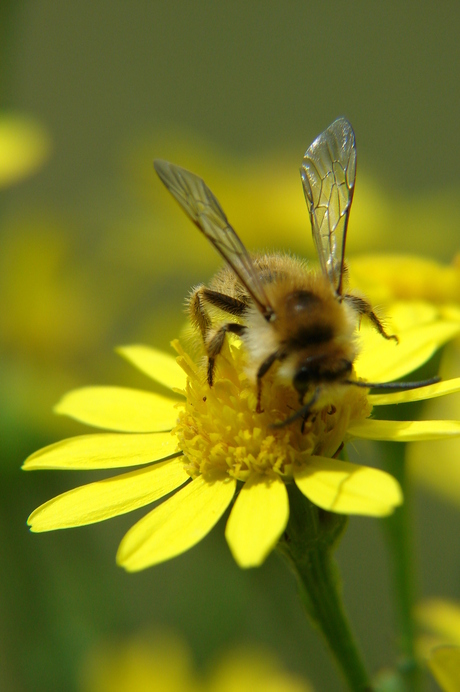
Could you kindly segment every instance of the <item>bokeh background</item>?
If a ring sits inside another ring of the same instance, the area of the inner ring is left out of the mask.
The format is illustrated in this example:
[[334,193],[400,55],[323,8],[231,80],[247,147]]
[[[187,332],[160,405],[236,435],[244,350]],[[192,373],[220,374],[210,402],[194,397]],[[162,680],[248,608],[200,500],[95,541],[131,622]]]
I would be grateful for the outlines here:
[[[19,128],[31,153],[30,172],[5,181],[0,192],[1,503],[0,512],[0,689],[26,692],[86,690],[88,662],[101,645],[129,641],[145,632],[172,632],[184,640],[198,669],[204,669],[230,647],[264,647],[289,670],[307,678],[322,692],[342,689],[327,654],[299,608],[293,579],[274,554],[260,570],[240,571],[232,560],[223,536],[223,524],[190,553],[140,574],[127,575],[114,565],[117,542],[134,520],[132,514],[97,526],[38,536],[27,533],[27,514],[48,498],[96,475],[57,472],[21,473],[22,459],[40,446],[88,429],[52,414],[52,405],[70,388],[89,384],[152,385],[113,353],[116,345],[142,342],[166,348],[183,324],[183,300],[193,284],[210,279],[220,260],[176,207],[154,175],[152,159],[166,158],[203,174],[249,248],[290,249],[310,257],[313,248],[297,169],[304,151],[316,135],[339,115],[348,116],[356,132],[359,156],[357,187],[349,232],[349,257],[366,252],[413,252],[449,263],[460,248],[460,188],[458,3],[406,2],[229,2],[82,0],[77,3],[2,1],[0,8],[0,104],[6,128]],[[393,615],[389,602],[389,567],[379,522],[354,518],[339,550],[346,604],[372,670],[394,660]],[[460,598],[459,506],[425,486],[414,488],[414,515],[421,594]]]

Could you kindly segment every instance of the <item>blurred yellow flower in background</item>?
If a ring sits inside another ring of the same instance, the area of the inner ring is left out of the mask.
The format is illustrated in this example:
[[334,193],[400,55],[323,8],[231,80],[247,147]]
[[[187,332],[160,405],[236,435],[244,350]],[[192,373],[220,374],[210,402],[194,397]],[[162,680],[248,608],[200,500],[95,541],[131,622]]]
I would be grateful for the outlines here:
[[421,656],[426,657],[431,649],[437,646],[444,645],[455,645],[460,646],[460,604],[449,600],[438,598],[432,598],[421,602],[417,606],[415,614],[416,619],[420,626],[426,633],[419,640],[419,651]]
[[421,602],[416,608],[416,618],[419,624],[426,632],[418,641],[419,654],[426,662],[442,689],[446,692],[458,692],[460,685],[460,604],[442,599],[432,599]]
[[444,692],[458,692],[459,688],[460,674],[460,646],[441,646],[432,650],[431,654],[428,660],[428,665],[433,675]]
[[82,666],[80,692],[312,692],[312,688],[305,679],[283,669],[273,652],[249,645],[224,652],[203,672],[198,672],[194,666],[190,651],[182,639],[167,632],[145,634],[115,643],[104,643],[92,650]]
[[20,113],[7,112],[3,111],[0,115],[0,189],[17,183],[36,172],[49,157],[51,149],[51,139],[46,129],[33,118]]
[[190,651],[182,639],[166,631],[154,634],[140,634],[127,640],[112,642],[104,642],[90,651],[80,668],[80,682],[79,689],[84,692],[198,692],[199,686]]
[[[200,175],[216,194],[231,223],[248,248],[262,250],[290,250],[303,256],[314,257],[309,219],[298,173],[304,151],[275,150],[257,155],[247,156],[239,155],[201,137],[195,132],[191,135],[182,131],[165,130],[156,132],[133,143],[125,150],[124,161],[140,205],[150,207],[150,218],[160,210],[165,226],[181,233],[183,229],[190,230],[187,221],[181,221],[174,200],[167,200],[158,185],[152,181],[152,161],[144,155],[147,150],[153,152],[152,158],[166,159]],[[397,189],[387,190],[379,181],[360,169],[356,185],[347,241],[347,256],[372,252],[412,253],[415,247],[418,254],[425,254],[429,257],[438,257],[442,254],[453,255],[458,249],[460,223],[451,213],[458,205],[460,193],[457,186],[423,194],[400,194]],[[215,270],[215,260],[211,265],[213,253],[205,254],[206,265]],[[439,234],[433,233],[433,228],[442,229],[442,249],[440,245]]]
[[[460,256],[455,257],[451,265],[445,265],[434,260],[412,256],[389,256],[367,256],[360,258],[355,258],[352,264],[352,279],[375,301],[385,303],[395,300],[406,300],[409,308],[416,314],[420,301],[428,301],[442,318],[460,322]],[[409,471],[414,479],[456,505],[460,507],[460,441],[454,438],[432,441],[426,443],[414,442],[408,445],[406,456]],[[460,341],[457,337],[447,344],[443,352],[439,371],[442,378],[446,380],[460,376]],[[429,418],[442,418],[448,415],[456,419],[460,419],[460,395],[454,395],[447,400],[441,398],[425,403],[423,414]]]
[[439,307],[447,307],[460,303],[460,255],[456,256],[451,264],[447,265],[435,260],[415,255],[382,254],[374,255],[368,254],[354,257],[350,268],[352,281],[362,289],[374,301],[387,303],[396,300],[402,300],[427,301]]

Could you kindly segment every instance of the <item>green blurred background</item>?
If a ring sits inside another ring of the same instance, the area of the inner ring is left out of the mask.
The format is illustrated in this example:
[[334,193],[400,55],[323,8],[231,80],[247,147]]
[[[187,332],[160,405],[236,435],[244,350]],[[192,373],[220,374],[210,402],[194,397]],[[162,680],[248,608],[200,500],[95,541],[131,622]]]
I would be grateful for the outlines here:
[[[36,536],[27,533],[26,516],[49,497],[96,477],[74,473],[23,473],[19,469],[24,458],[40,446],[88,429],[53,415],[52,406],[68,388],[105,383],[147,387],[151,384],[114,354],[116,345],[143,342],[166,348],[183,323],[182,303],[191,286],[210,277],[220,262],[170,200],[153,173],[152,159],[159,156],[187,166],[204,176],[249,247],[293,249],[309,256],[312,250],[298,168],[305,148],[338,114],[350,118],[357,136],[359,160],[356,200],[350,226],[349,251],[410,251],[449,261],[458,249],[460,191],[458,117],[460,5],[453,2],[348,2],[127,2],[102,0],[2,2],[0,10],[0,104],[5,112],[30,116],[42,126],[52,142],[48,159],[35,175],[0,191],[0,328],[1,350],[0,689],[17,691],[81,690],[81,671],[90,652],[102,642],[164,627],[182,634],[201,667],[229,645],[254,643],[271,648],[288,669],[309,677],[319,691],[341,689],[325,649],[300,612],[293,580],[275,555],[260,569],[242,572],[231,559],[221,526],[190,553],[143,573],[128,576],[114,565],[115,548],[134,515],[87,528]],[[393,661],[393,614],[389,604],[388,566],[379,523],[369,519],[353,519],[339,552],[346,603],[372,670]],[[460,557],[458,509],[418,488],[415,499],[421,591],[425,594],[459,598]]]

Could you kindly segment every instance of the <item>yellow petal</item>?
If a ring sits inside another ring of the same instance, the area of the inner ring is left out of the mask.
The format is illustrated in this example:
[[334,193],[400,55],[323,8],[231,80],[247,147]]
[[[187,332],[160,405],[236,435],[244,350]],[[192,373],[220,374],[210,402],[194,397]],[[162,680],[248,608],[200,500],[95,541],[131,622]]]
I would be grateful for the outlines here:
[[185,389],[186,377],[184,372],[179,366],[174,357],[162,351],[142,345],[132,345],[117,348],[116,351],[124,357],[136,367],[152,379],[170,389]]
[[391,323],[398,334],[413,328],[435,323],[441,316],[438,308],[432,301],[420,300],[416,299],[412,300],[406,300],[396,300],[389,308],[389,315]]
[[158,461],[174,454],[177,450],[178,442],[176,437],[169,432],[146,434],[91,434],[65,439],[39,450],[28,457],[22,466],[23,470],[46,469],[61,469],[88,470],[127,467]]
[[412,390],[398,392],[382,394],[369,395],[369,401],[373,406],[382,405],[390,405],[402,403],[406,403],[425,400],[445,395],[458,392],[460,391],[460,378],[455,378]]
[[460,436],[460,421],[452,420],[400,421],[393,421],[368,419],[360,422],[354,422],[349,425],[348,432],[351,436],[365,439],[406,442],[411,441],[434,440],[449,437],[455,437]]
[[74,390],[66,394],[55,407],[55,413],[67,415],[89,425],[124,432],[151,432],[169,430],[176,424],[178,414],[176,409],[177,401],[152,393],[133,389],[118,387],[103,386],[99,387],[88,387]]
[[187,550],[204,538],[217,522],[230,503],[236,489],[236,481],[223,474],[212,480],[200,476],[152,511],[132,527],[123,538],[117,552],[117,562],[128,571],[137,571],[169,559]]
[[98,522],[126,513],[150,503],[164,496],[187,481],[190,477],[185,473],[183,459],[172,459],[152,466],[78,487],[54,498],[37,508],[29,517],[28,523],[34,533],[85,525]]
[[358,514],[370,516],[385,516],[392,513],[395,507],[401,504],[403,500],[401,489],[397,481],[390,475],[380,470],[324,457],[312,456],[306,466],[294,472],[294,479],[301,492],[312,502],[322,508],[334,512],[348,514]]
[[444,692],[459,692],[460,686],[460,647],[450,646],[441,646],[432,650],[431,656],[428,661],[429,666],[435,678]]
[[364,347],[356,362],[356,374],[370,382],[379,382],[394,381],[412,372],[425,363],[439,347],[460,333],[460,323],[456,322],[439,321],[430,324],[412,328],[397,335],[400,340],[399,344],[384,339],[377,333],[373,334],[365,330]]
[[240,567],[246,568],[260,565],[275,546],[286,527],[289,515],[289,505],[287,492],[283,481],[276,475],[271,476],[254,474],[245,483],[234,505],[227,523],[225,535],[233,556]]

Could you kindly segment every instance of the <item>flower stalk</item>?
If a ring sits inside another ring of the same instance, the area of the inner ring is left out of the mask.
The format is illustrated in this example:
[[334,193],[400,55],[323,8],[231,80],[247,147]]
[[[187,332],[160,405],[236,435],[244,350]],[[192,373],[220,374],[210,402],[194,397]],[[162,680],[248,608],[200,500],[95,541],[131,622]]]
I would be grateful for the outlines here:
[[290,510],[290,518],[284,535],[278,545],[278,550],[287,561],[297,578],[301,600],[314,624],[322,633],[349,687],[352,692],[370,692],[372,688],[362,657],[353,635],[344,610],[340,592],[340,579],[332,553],[347,525],[347,516],[329,513],[313,505],[293,484],[288,484]]
[[415,646],[415,626],[413,616],[414,609],[417,598],[417,588],[414,570],[413,538],[411,520],[411,494],[404,459],[404,446],[389,443],[385,460],[386,468],[399,482],[403,490],[405,501],[403,505],[395,510],[393,514],[385,519],[385,525],[390,555],[392,559],[392,577],[397,624],[399,634],[398,638],[399,654],[398,669],[404,685],[404,689],[410,692],[416,692],[421,689],[421,671],[416,657]]

